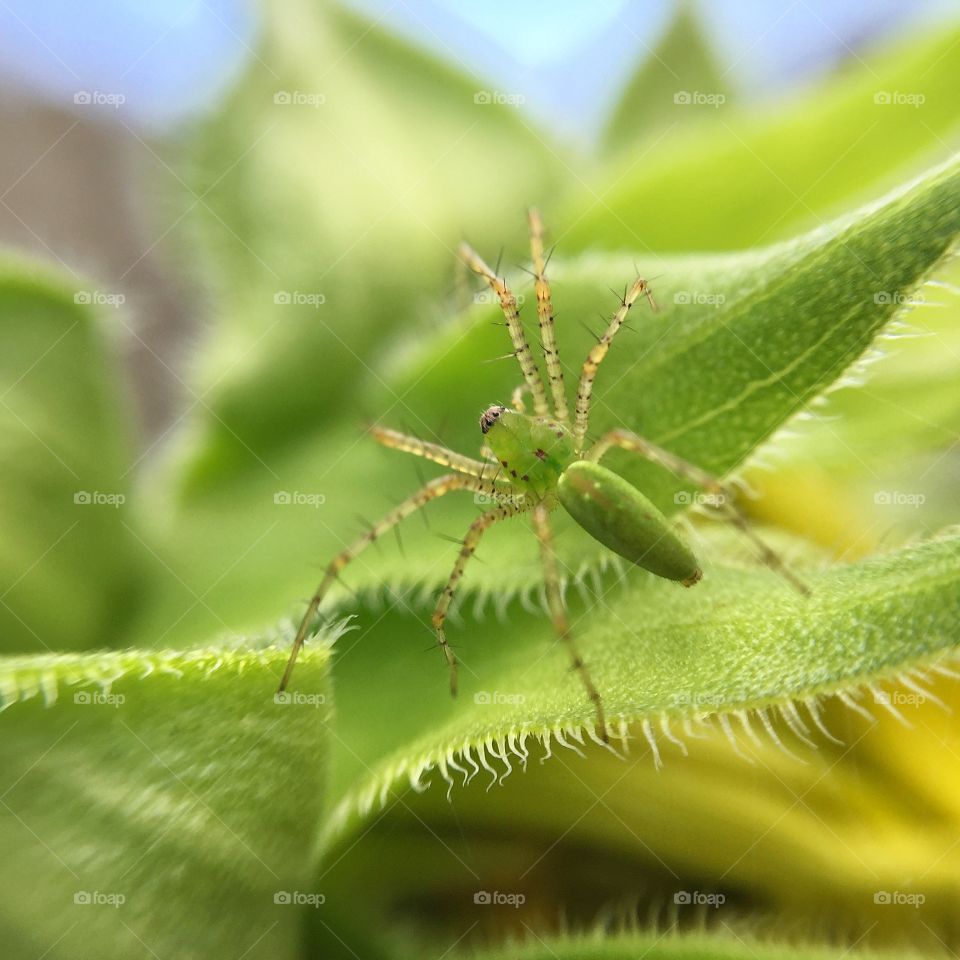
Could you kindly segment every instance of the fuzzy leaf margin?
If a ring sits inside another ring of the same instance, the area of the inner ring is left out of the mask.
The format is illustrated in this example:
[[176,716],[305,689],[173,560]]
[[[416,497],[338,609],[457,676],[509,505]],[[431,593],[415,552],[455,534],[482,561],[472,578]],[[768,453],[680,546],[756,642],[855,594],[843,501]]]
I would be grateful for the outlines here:
[[[661,749],[674,749],[690,723],[716,716],[726,731],[733,717],[743,737],[752,716],[758,730],[770,733],[769,712],[778,713],[805,736],[819,725],[818,699],[836,695],[848,701],[859,692],[955,654],[960,616],[960,535],[954,534],[855,564],[807,572],[813,596],[797,596],[768,571],[709,566],[703,583],[689,592],[640,572],[627,572],[624,589],[612,589],[609,581],[598,594],[570,600],[571,616],[580,649],[604,698],[612,729],[623,739],[646,741],[657,764]],[[324,825],[321,845],[329,843],[359,816],[366,816],[396,790],[422,788],[431,770],[450,787],[485,770],[493,783],[526,764],[538,742],[546,756],[556,745],[578,749],[591,739],[594,712],[547,628],[533,630],[528,620],[511,630],[497,630],[496,650],[478,673],[467,677],[457,712],[421,720],[425,731],[375,763],[341,798]],[[808,711],[804,721],[796,709],[798,701]]]
[[0,932],[51,958],[83,956],[95,942],[98,956],[118,958],[136,955],[291,957],[298,956],[300,895],[310,896],[308,861],[300,836],[318,812],[327,779],[326,732],[333,711],[327,674],[330,653],[324,641],[311,645],[299,667],[311,693],[277,702],[274,679],[290,651],[285,643],[247,641],[183,651],[129,651],[0,659],[2,786],[0,790],[0,830],[4,851],[0,881],[7,892],[0,915]]

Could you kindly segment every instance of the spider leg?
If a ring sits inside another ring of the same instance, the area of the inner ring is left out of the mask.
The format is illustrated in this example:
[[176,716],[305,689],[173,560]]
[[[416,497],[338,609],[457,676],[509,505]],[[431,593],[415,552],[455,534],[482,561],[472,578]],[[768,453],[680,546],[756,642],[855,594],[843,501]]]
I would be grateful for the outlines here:
[[450,684],[451,694],[455,696],[457,692],[457,660],[446,638],[444,625],[454,594],[468,562],[473,555],[484,532],[496,523],[524,512],[528,509],[524,502],[518,503],[507,503],[484,512],[472,523],[462,542],[461,549],[447,582],[438,600],[432,619],[438,644],[446,659],[450,672]]
[[490,268],[474,250],[466,244],[460,244],[460,255],[470,268],[484,279],[498,298],[514,348],[514,352],[526,382],[529,386],[533,399],[535,412],[539,416],[550,416],[546,394],[541,376],[524,333],[515,296],[506,285]]
[[746,516],[735,504],[735,491],[707,472],[629,431],[616,429],[603,435],[585,455],[588,460],[597,461],[613,447],[617,447],[640,454],[644,458],[665,468],[716,496],[718,508],[756,547],[763,562],[786,580],[801,594],[809,595],[811,590],[797,575],[793,573],[779,555],[755,533]]
[[556,418],[565,424],[569,421],[563,373],[556,338],[550,286],[545,274],[544,237],[544,227],[538,210],[532,208],[527,212],[530,231],[530,244],[534,270],[538,317],[543,351],[553,400]]
[[411,514],[431,501],[452,491],[463,490],[485,493],[492,497],[503,495],[493,484],[477,478],[460,474],[447,474],[430,481],[388,513],[348,547],[335,556],[328,564],[323,578],[310,600],[306,611],[297,631],[289,659],[278,688],[278,693],[282,693],[287,687],[299,653],[302,647],[311,622],[326,594],[343,569],[368,546]]
[[572,667],[578,674],[588,698],[594,707],[598,734],[605,744],[609,741],[602,700],[586,665],[579,652],[572,634],[567,613],[563,603],[548,507],[542,502],[535,505],[533,509],[534,528],[540,544],[547,602],[555,632],[567,649]]
[[517,412],[524,414],[527,410],[523,399],[525,394],[529,392],[529,385],[524,383],[517,386],[512,393],[511,398],[511,404]]
[[613,338],[623,325],[632,306],[641,295],[645,295],[652,307],[655,307],[648,282],[638,277],[623,297],[620,306],[612,318],[607,328],[597,342],[591,349],[583,365],[578,385],[575,406],[575,420],[573,431],[576,450],[582,453],[585,436],[588,428],[590,403],[593,385],[600,364],[608,353]]
[[489,471],[489,464],[465,456],[447,448],[389,428],[374,426],[369,429],[372,436],[378,443],[389,448],[396,449],[427,459],[463,474],[482,479]]

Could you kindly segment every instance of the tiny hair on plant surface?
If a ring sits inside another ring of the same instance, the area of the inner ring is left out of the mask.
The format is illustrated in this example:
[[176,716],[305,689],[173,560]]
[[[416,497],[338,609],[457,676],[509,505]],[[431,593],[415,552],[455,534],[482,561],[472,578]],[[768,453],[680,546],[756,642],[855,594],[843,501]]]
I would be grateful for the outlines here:
[[[582,364],[571,415],[556,336],[551,290],[546,274],[543,224],[538,210],[530,209],[528,217],[539,330],[546,376],[545,381],[525,334],[516,297],[503,279],[466,243],[458,251],[465,264],[486,282],[499,303],[524,382],[513,391],[510,407],[492,403],[478,419],[483,442],[479,460],[387,427],[373,426],[369,432],[380,444],[435,462],[451,471],[422,485],[329,562],[300,622],[278,692],[287,688],[299,652],[323,600],[343,569],[364,549],[431,501],[457,490],[484,495],[491,506],[471,523],[431,619],[437,642],[448,664],[451,694],[457,693],[457,659],[446,637],[445,622],[454,594],[485,531],[499,522],[529,513],[540,551],[547,607],[552,624],[593,708],[596,733],[605,744],[609,739],[602,695],[578,649],[564,604],[550,514],[561,507],[581,528],[614,553],[657,576],[691,588],[702,579],[702,570],[690,547],[666,517],[641,491],[599,462],[613,448],[623,449],[662,467],[711,494],[720,514],[749,538],[761,560],[803,595],[810,590],[752,529],[728,484],[628,429],[611,429],[589,445],[587,440],[592,392],[599,368],[633,307],[644,297],[651,309],[657,309],[648,281],[637,275]],[[529,396],[533,410],[528,414],[524,397]]]

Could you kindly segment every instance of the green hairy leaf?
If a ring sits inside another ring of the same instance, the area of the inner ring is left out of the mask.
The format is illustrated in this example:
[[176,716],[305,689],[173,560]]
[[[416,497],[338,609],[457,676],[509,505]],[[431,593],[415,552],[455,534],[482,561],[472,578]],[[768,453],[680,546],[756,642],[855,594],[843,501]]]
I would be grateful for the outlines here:
[[127,957],[144,951],[170,956],[189,943],[191,956],[218,955],[225,950],[252,957],[297,956],[293,892],[309,893],[308,859],[298,836],[302,823],[316,817],[326,778],[325,743],[332,707],[326,669],[329,657],[323,643],[308,652],[301,667],[311,695],[277,704],[268,676],[286,654],[285,648],[250,641],[181,651],[99,653],[9,658],[0,663],[4,769],[2,881],[7,891],[0,928],[12,927],[35,954],[71,958],[96,941],[98,957]]
[[[615,730],[647,742],[658,764],[660,750],[675,752],[683,724],[710,712],[740,716],[747,710],[787,707],[794,701],[815,702],[816,698],[895,677],[911,667],[944,658],[958,643],[953,627],[960,612],[960,539],[952,537],[854,565],[807,573],[812,597],[797,596],[770,573],[711,565],[702,584],[689,592],[637,571],[571,603],[571,616],[583,657],[590,665]],[[399,745],[376,764],[362,757],[365,771],[326,823],[330,834],[358,810],[369,812],[392,785],[418,784],[426,772],[439,767],[441,778],[453,780],[449,763],[467,772],[479,762],[495,780],[541,745],[589,742],[594,712],[541,616],[539,624],[525,619],[520,629],[473,627],[466,649],[468,668],[462,703],[454,710],[429,693],[430,686],[441,687],[440,668],[413,676],[409,656],[373,632],[366,642],[377,645],[376,653],[345,659],[338,683],[344,711],[349,709],[353,669],[361,670],[376,656],[383,671],[396,660],[406,682],[367,711],[380,714],[381,724],[405,702],[407,714],[414,713],[419,737],[399,738],[406,724],[394,726],[388,737]],[[412,687],[423,688],[415,706],[409,704]],[[753,720],[762,733],[768,720]]]

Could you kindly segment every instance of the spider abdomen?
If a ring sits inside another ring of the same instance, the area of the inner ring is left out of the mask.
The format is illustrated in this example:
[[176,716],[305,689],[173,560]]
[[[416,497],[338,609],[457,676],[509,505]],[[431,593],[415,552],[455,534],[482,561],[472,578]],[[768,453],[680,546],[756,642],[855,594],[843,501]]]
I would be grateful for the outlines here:
[[595,538],[617,554],[659,576],[691,586],[702,577],[699,565],[691,550],[663,515],[650,500],[623,478],[597,463],[583,460],[571,464],[558,480],[558,495],[560,502],[576,522]]

